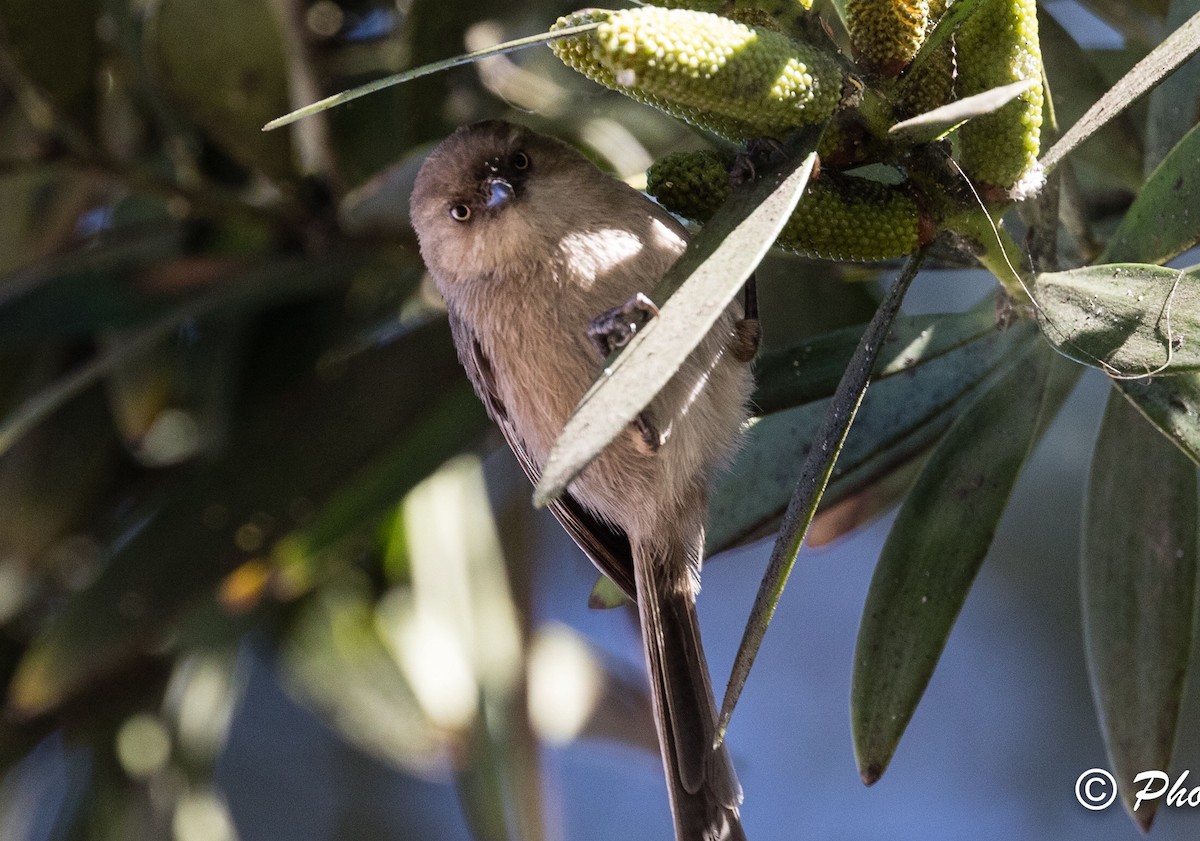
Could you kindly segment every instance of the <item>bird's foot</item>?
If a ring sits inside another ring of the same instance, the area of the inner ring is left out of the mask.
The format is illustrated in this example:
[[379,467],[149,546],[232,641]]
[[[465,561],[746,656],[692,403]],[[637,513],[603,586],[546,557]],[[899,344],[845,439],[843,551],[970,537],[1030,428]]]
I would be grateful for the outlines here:
[[649,297],[639,292],[623,304],[612,308],[593,318],[588,327],[587,335],[601,357],[606,358],[614,351],[627,345],[641,328],[653,318],[659,316],[659,309]]
[[635,444],[642,453],[649,455],[656,453],[665,441],[665,437],[659,430],[648,413],[644,411],[638,414],[631,425],[635,433]]
[[757,318],[744,318],[737,321],[734,325],[729,344],[729,350],[734,359],[740,362],[750,362],[756,356],[761,340],[761,324]]
[[786,148],[781,142],[773,138],[761,137],[748,140],[745,147],[735,158],[729,174],[730,180],[735,187],[752,181],[756,178],[759,168],[766,168],[778,158],[782,158]]

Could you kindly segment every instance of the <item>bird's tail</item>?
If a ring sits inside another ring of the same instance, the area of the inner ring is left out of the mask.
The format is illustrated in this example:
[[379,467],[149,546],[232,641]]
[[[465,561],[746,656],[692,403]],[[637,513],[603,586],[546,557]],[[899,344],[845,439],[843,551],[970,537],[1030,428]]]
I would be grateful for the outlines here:
[[743,794],[726,747],[713,750],[716,712],[710,678],[701,642],[693,588],[684,579],[690,577],[691,563],[687,557],[662,557],[663,553],[634,548],[634,563],[641,628],[667,785],[674,817],[677,841],[746,841],[738,815]]

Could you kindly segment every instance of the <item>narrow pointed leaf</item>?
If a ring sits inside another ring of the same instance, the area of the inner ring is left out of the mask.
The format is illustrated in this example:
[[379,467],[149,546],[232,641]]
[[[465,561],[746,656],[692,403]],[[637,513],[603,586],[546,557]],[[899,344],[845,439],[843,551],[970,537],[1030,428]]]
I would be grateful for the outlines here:
[[489,736],[487,724],[480,716],[467,735],[463,752],[466,756],[455,770],[456,787],[472,837],[481,841],[516,841],[509,831],[505,818],[506,806],[502,763],[498,748]]
[[1165,262],[1200,242],[1200,124],[1188,132],[1153,171],[1141,189],[1110,241],[1100,261],[1105,262],[1135,261],[1149,263]]
[[902,460],[896,461],[877,459],[864,466],[862,472],[866,478],[845,493],[842,482],[832,482],[806,537],[809,546],[815,548],[825,546],[869,523],[899,503],[910,491],[924,465],[928,452],[954,420],[956,414],[951,410],[938,417],[935,422],[927,425],[927,434],[913,437],[913,453],[898,452]]
[[[402,508],[403,531],[412,572],[412,591],[383,599],[376,619],[431,719],[465,738],[456,768],[466,814],[477,839],[541,841],[545,838],[537,750],[524,692],[525,642],[499,535],[488,503],[481,462],[475,455],[450,461],[406,496]],[[445,675],[430,669],[429,646],[436,639],[451,671],[463,676],[447,685]]]
[[[994,331],[954,351],[919,363],[903,377],[890,377],[872,384],[861,406],[826,493],[825,504],[834,503],[878,477],[881,470],[904,462],[933,443],[946,430],[963,398],[1021,345],[1037,335],[1031,324],[1022,323],[1005,332]],[[710,554],[767,533],[780,519],[794,490],[796,469],[806,456],[828,405],[824,400],[756,419],[745,434],[733,467],[717,476],[710,494],[708,540]]]
[[562,28],[553,32],[541,33],[506,42],[387,76],[346,91],[328,97],[271,120],[262,126],[262,131],[267,132],[383,89],[408,82],[444,70],[558,39],[577,35],[599,28],[600,22]]
[[1046,337],[1061,353],[1082,363],[1122,376],[1183,372],[1200,368],[1200,343],[1191,338],[1200,335],[1200,272],[1174,270],[1138,263],[1094,266],[1037,276],[1035,290],[1039,323]]
[[1200,12],[1181,26],[1137,64],[1087,111],[1042,158],[1043,167],[1048,172],[1079,145],[1115,116],[1123,111],[1177,68],[1200,49]]
[[1036,349],[1018,362],[961,416],[932,455],[901,509],[885,544],[868,592],[856,649],[851,695],[852,727],[859,772],[869,786],[885,771],[926,687],[994,535],[1018,475],[1037,435],[1055,356],[1044,349]]
[[131,276],[137,276],[147,267],[179,257],[185,249],[185,237],[180,225],[156,226],[150,231],[140,230],[133,233],[115,232],[102,241],[23,265],[0,276],[0,342],[5,344],[31,340],[69,332],[90,332],[100,325],[129,325],[144,317],[154,302],[136,298],[129,292]]
[[1196,466],[1162,437],[1116,389],[1110,395],[1095,450],[1088,489],[1081,580],[1085,641],[1092,686],[1109,756],[1125,808],[1144,831],[1148,830],[1160,800],[1148,800],[1135,809],[1135,775],[1149,769],[1168,770],[1176,735],[1192,643],[1198,537]]
[[898,123],[889,128],[888,133],[909,139],[913,142],[928,142],[938,138],[970,119],[995,112],[1040,82],[1039,78],[1031,78],[992,89],[960,99]]
[[[863,326],[853,326],[806,339],[797,346],[765,354],[755,365],[758,384],[753,401],[759,413],[765,415],[826,397],[833,393],[842,374],[849,363],[863,331]],[[873,376],[874,383],[925,364],[943,354],[952,352],[998,330],[994,301],[990,297],[978,306],[964,313],[908,316],[898,317],[883,345]]]
[[1116,381],[1116,385],[1143,413],[1152,424],[1194,462],[1200,465],[1200,373],[1193,372],[1174,376],[1161,376],[1147,379],[1125,380]]
[[732,198],[691,242],[686,252],[659,282],[652,297],[664,302],[660,314],[641,330],[580,401],[546,461],[533,499],[542,506],[562,493],[568,484],[648,405],[719,318],[786,224],[806,185],[815,160],[816,131],[809,130],[799,142],[800,152],[771,177],[766,177]]

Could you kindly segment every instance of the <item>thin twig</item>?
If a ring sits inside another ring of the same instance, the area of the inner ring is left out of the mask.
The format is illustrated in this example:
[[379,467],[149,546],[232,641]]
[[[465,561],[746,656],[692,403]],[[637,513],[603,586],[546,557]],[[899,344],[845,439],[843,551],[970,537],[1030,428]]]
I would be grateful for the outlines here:
[[926,245],[911,256],[867,327],[839,384],[812,444],[782,522],[781,529],[754,603],[731,673],[716,729],[716,746],[722,742],[730,720],[805,537],[857,411],[865,394],[880,351],[898,313],[905,294],[918,273],[927,252]]

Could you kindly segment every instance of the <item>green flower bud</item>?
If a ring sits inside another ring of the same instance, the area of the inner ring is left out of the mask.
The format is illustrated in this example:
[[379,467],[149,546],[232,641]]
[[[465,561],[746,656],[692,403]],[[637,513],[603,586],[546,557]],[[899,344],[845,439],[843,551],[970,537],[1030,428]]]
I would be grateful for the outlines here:
[[827,120],[840,103],[844,73],[835,59],[812,45],[798,43],[779,33],[703,12],[647,6],[612,12],[592,10],[558,19],[552,30],[595,20],[604,22],[596,31],[551,42],[552,49],[563,62],[600,84],[730,139],[744,140],[756,137],[782,138],[798,127]]
[[851,43],[857,62],[864,71],[890,77],[897,76],[912,60],[934,22],[930,14],[930,0],[846,0],[845,7]]
[[[900,118],[912,117],[946,104],[954,98],[954,83],[957,71],[957,53],[955,36],[946,39],[916,72],[910,72],[900,81],[896,111]],[[950,0],[930,0],[928,34],[932,32],[935,24],[945,12]]]
[[[843,261],[868,261],[894,258],[911,253],[928,237],[929,226],[924,224],[918,206],[905,189],[865,179],[824,172],[810,182],[775,245],[806,256]],[[704,151],[672,154],[655,163],[648,172],[648,192],[671,212],[700,223],[708,221],[733,191],[725,163],[716,152]]]
[[1042,71],[1035,0],[986,0],[963,24],[958,34],[958,94],[963,97],[1023,80],[1036,79],[1038,84],[994,113],[973,119],[961,128],[961,162],[965,171],[974,179],[984,184],[1009,188],[1018,197],[1036,191],[1042,181],[1038,159],[1043,106]]

